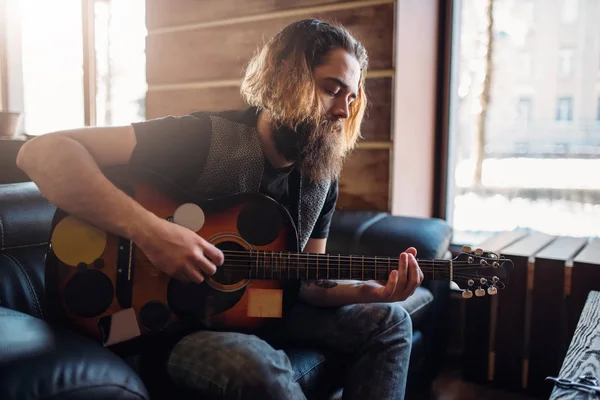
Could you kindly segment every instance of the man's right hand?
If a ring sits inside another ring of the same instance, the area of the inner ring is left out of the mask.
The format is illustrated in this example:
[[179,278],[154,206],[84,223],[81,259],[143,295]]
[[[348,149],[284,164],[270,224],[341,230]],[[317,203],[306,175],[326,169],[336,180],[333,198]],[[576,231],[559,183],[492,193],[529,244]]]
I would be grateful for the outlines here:
[[217,266],[223,265],[224,257],[222,251],[189,229],[165,220],[157,219],[150,230],[145,231],[141,237],[133,239],[137,245],[146,255],[155,267],[170,276],[185,282],[201,283],[216,272]]
[[157,217],[126,194],[115,187],[102,172],[100,168],[128,164],[136,144],[136,137],[134,128],[130,125],[118,127],[95,127],[51,133],[34,138],[22,146],[17,157],[17,164],[38,186],[43,195],[51,202],[67,212],[91,223],[103,230],[119,236],[131,238],[146,255],[156,268],[170,276],[186,282],[201,283],[216,272],[216,266],[222,265],[224,257],[221,251],[189,229]]

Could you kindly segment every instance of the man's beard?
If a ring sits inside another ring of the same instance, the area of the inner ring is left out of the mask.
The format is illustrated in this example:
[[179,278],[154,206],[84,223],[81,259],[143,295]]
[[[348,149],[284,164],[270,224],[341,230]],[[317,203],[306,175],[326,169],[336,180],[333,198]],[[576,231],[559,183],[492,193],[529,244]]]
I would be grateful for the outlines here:
[[322,182],[326,180],[331,180],[339,176],[345,156],[344,148],[343,121],[326,119],[318,124],[301,123],[295,131],[285,125],[273,131],[273,137],[276,148],[287,160],[296,162],[302,175],[314,182]]

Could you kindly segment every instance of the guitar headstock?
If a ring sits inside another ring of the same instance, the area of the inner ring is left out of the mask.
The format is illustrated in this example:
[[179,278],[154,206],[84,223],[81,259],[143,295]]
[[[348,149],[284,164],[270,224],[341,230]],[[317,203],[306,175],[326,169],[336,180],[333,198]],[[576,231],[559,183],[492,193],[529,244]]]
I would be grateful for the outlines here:
[[494,252],[486,252],[481,249],[472,250],[469,246],[463,246],[460,253],[453,260],[453,281],[463,288],[462,298],[481,297],[487,295],[496,295],[499,289],[503,289],[508,283],[508,278],[513,266],[512,261]]

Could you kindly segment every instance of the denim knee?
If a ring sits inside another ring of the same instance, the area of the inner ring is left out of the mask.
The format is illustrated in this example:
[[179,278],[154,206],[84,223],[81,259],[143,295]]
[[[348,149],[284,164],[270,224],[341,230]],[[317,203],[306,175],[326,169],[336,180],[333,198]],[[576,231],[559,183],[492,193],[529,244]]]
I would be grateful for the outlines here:
[[408,312],[397,302],[391,302],[389,303],[371,303],[367,305],[369,311],[364,315],[366,315],[373,319],[373,325],[377,326],[376,332],[373,333],[390,331],[395,334],[399,334],[406,336],[406,340],[410,341],[412,338],[412,321]]
[[232,333],[212,340],[199,339],[195,340],[193,336],[183,339],[172,351],[168,365],[169,373],[175,382],[204,394],[234,399],[275,399],[302,398],[299,387],[293,379],[293,373],[290,361],[284,352],[273,349],[269,344],[255,336]]

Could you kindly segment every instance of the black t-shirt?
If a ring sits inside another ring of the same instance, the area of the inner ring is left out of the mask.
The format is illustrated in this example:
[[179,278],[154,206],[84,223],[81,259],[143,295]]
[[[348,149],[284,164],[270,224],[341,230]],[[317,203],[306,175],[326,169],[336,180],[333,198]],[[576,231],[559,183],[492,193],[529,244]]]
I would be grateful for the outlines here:
[[[229,111],[209,113],[199,112],[183,116],[170,116],[132,124],[135,132],[137,143],[129,162],[134,166],[146,168],[156,172],[176,183],[184,189],[189,188],[197,181],[206,162],[211,142],[212,130],[210,115],[216,115],[240,124],[256,127],[257,113],[255,107],[239,111]],[[274,199],[287,208],[295,222],[297,217],[297,204],[296,199],[299,182],[299,176],[294,165],[284,168],[275,169],[265,157],[264,173],[260,186],[260,192]],[[315,238],[327,238],[338,195],[338,183],[336,179],[331,185],[326,200],[310,237]]]

